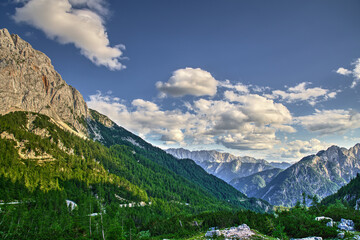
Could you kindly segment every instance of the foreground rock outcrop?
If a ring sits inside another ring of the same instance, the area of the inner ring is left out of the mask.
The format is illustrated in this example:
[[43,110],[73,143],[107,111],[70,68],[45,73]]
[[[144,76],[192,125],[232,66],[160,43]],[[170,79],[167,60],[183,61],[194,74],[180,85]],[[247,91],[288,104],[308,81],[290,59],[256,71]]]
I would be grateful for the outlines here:
[[237,227],[232,227],[228,229],[220,230],[209,230],[205,235],[205,237],[223,237],[226,239],[247,239],[256,234],[245,224],[243,224]]

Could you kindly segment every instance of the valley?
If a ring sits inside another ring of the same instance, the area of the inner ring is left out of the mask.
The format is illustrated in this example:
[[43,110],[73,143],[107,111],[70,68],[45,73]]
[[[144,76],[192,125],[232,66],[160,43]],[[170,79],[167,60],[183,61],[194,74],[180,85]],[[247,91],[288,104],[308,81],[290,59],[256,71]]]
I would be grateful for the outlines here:
[[62,0],[10,0],[1,3],[0,56],[0,239],[7,240],[74,240],[195,240],[199,239],[266,240],[360,240],[360,121],[358,87],[360,80],[360,59],[357,54],[359,7],[358,2],[312,1],[286,3],[277,1],[162,1]]

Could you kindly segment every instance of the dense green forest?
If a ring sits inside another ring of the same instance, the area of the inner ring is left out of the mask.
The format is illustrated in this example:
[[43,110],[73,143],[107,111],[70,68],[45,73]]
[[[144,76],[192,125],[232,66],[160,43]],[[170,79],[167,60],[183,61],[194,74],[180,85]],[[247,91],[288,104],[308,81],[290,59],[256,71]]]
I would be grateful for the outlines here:
[[[346,185],[340,188],[336,193],[325,198],[320,202],[324,205],[332,204],[334,203],[338,200],[340,200],[346,204],[347,204],[352,207],[356,207],[356,203],[360,198],[360,173],[358,173],[356,177],[353,179]],[[359,209],[360,208],[360,204],[358,204]]]
[[[0,239],[7,239],[148,239],[161,239],[165,238],[178,239],[185,239],[204,232],[211,227],[222,228],[240,225],[244,223],[261,233],[276,238],[284,239],[314,236],[320,236],[324,238],[334,238],[337,234],[336,227],[327,227],[325,222],[314,221],[316,216],[328,216],[338,221],[342,218],[353,219],[358,230],[360,226],[360,212],[339,202],[325,206],[318,203],[308,209],[300,204],[293,208],[273,213],[260,213],[248,210],[229,210],[207,211],[198,214],[191,212],[187,206],[171,204],[160,200],[150,206],[129,208],[122,208],[115,202],[107,203],[103,200],[91,197],[93,189],[76,191],[76,196],[64,191],[52,190],[45,193],[38,189],[30,193],[23,185],[1,178],[1,186],[21,192],[27,197],[23,199],[21,204],[2,205],[0,215]],[[78,205],[76,209],[71,211],[64,202],[67,198],[76,199]],[[83,189],[80,183],[70,181],[64,184]],[[105,214],[91,217],[89,213],[104,213]],[[99,191],[99,197],[106,193]]]
[[[359,229],[360,221],[359,211],[355,211],[349,205],[336,201],[329,205],[319,204],[314,197],[313,207],[307,208],[299,203],[296,207],[273,213],[264,213],[264,208],[269,206],[265,202],[248,198],[224,182],[205,172],[191,160],[178,160],[123,129],[117,126],[108,128],[95,121],[91,123],[103,132],[103,143],[81,138],[61,129],[46,116],[33,113],[15,112],[0,117],[0,239],[161,239],[165,238],[184,239],[204,232],[211,227],[221,228],[234,226],[244,223],[264,234],[282,239],[314,235],[329,238],[337,235],[336,228],[325,227],[325,223],[314,220],[316,216],[324,215],[339,220],[343,218],[353,219]],[[66,205],[67,199],[74,202],[78,205],[73,210]],[[128,136],[137,141],[137,145],[125,140]]]

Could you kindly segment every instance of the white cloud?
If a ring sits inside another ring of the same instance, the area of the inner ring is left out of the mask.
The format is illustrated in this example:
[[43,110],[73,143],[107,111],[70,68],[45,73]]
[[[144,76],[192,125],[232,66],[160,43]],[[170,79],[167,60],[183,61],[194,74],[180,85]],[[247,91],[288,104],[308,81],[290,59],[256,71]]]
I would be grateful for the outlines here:
[[248,116],[248,120],[251,122],[255,122],[259,124],[282,124],[291,122],[292,117],[288,109],[284,105],[280,103],[276,103],[272,100],[262,96],[256,94],[240,95],[236,94],[231,91],[226,91],[224,94],[226,99],[231,102],[235,102],[240,104],[241,111]]
[[360,58],[359,58],[353,62],[352,65],[354,66],[353,70],[349,70],[342,67],[339,68],[336,72],[339,74],[347,76],[352,75],[354,79],[353,80],[351,87],[352,88],[354,88],[360,81]]
[[273,98],[280,98],[290,103],[298,101],[305,101],[309,103],[309,104],[313,106],[320,101],[326,100],[330,98],[335,98],[337,92],[328,90],[329,89],[325,89],[318,87],[313,88],[309,88],[306,86],[310,83],[304,82],[297,85],[298,86],[288,88],[287,91],[277,90],[273,91],[271,95],[267,96]]
[[353,70],[354,81],[353,82],[351,86],[353,88],[357,85],[360,80],[360,58],[358,58],[353,64],[354,66],[355,64],[355,66]]
[[176,143],[182,143],[184,139],[184,135],[182,131],[179,129],[170,129],[172,130],[162,132],[161,140],[164,141],[169,144]]
[[136,99],[132,101],[132,105],[137,107],[138,110],[148,111],[155,112],[159,110],[158,106],[154,103],[140,99]]
[[191,121],[194,117],[190,114],[181,112],[176,110],[172,111],[163,111],[153,102],[137,99],[133,100],[130,106],[127,106],[115,98],[109,95],[103,95],[100,91],[96,94],[90,96],[90,101],[86,102],[90,108],[94,109],[107,116],[118,124],[143,137],[153,135],[164,141],[183,141],[183,137],[182,130],[185,130],[189,127],[193,127]]
[[249,93],[249,86],[244,85],[241,83],[233,84],[228,80],[220,82],[219,83],[219,87],[222,87],[235,90],[238,92],[245,93]]
[[279,149],[280,157],[283,158],[287,158],[296,159],[300,160],[301,158],[311,154],[315,154],[321,150],[325,150],[333,144],[321,142],[320,140],[314,138],[308,141],[297,140],[284,144],[284,146],[283,147]]
[[218,137],[218,143],[220,143],[226,147],[231,149],[248,150],[259,150],[272,149],[274,145],[281,143],[275,136],[275,130],[270,128],[256,128],[252,125],[253,130],[252,131],[244,134],[240,133],[236,134],[230,134],[223,136]]
[[310,132],[316,132],[322,135],[329,134],[339,133],[343,133],[348,130],[360,128],[360,113],[350,110],[346,110],[338,109],[336,110],[318,110],[313,114],[311,115],[298,117],[296,120]]
[[352,71],[349,70],[341,67],[335,72],[341,75],[343,75],[347,76],[353,73],[352,72]]
[[273,101],[257,95],[241,96],[229,91],[227,95],[232,95],[233,100],[212,100],[200,99],[192,103],[186,102],[184,107],[193,113],[179,109],[171,110],[163,110],[155,103],[139,99],[133,100],[130,106],[124,104],[109,95],[102,95],[100,92],[94,95],[90,96],[90,101],[87,102],[90,107],[108,116],[120,125],[148,139],[159,140],[164,141],[168,144],[173,143],[178,143],[182,145],[193,144],[209,144],[216,143],[221,144],[229,148],[246,150],[253,149],[270,149],[280,141],[276,138],[276,131],[294,132],[295,131],[290,125],[292,119],[291,115],[287,108],[281,104],[275,103]]
[[[104,24],[104,20],[97,12],[104,14],[108,12],[104,6],[103,1],[97,0],[66,0],[30,0],[25,3],[23,7],[16,9],[16,13],[13,17],[16,22],[23,22],[41,30],[50,38],[56,40],[62,44],[66,44],[71,43],[81,50],[81,53],[97,65],[101,65],[105,66],[111,70],[120,70],[126,67],[119,61],[123,53],[124,45],[117,45],[111,48]],[[86,6],[90,8],[74,8],[74,6]]]
[[202,96],[206,95],[213,96],[216,94],[217,90],[218,81],[208,72],[199,68],[186,68],[184,69],[179,69],[173,72],[173,74],[170,78],[167,83],[159,82],[156,83],[156,87],[163,93],[174,97],[178,97],[186,95]]

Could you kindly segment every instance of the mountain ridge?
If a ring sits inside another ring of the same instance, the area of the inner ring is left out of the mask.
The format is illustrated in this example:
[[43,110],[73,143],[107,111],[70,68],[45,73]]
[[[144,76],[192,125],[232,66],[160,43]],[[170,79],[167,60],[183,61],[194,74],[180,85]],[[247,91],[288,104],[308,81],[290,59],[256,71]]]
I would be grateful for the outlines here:
[[356,174],[360,172],[360,145],[359,143],[348,149],[339,147],[334,145],[325,150],[320,151],[316,154],[307,156],[301,159],[301,160],[277,175],[267,186],[255,194],[255,196],[268,201],[272,204],[290,206],[294,206],[296,202],[301,200],[301,195],[304,191],[308,195],[317,195],[322,198],[335,193],[339,188],[349,182]]
[[257,159],[252,157],[246,156],[241,157],[233,155],[229,153],[225,153],[219,152],[215,150],[206,150],[192,151],[182,148],[177,149],[171,148],[165,151],[180,159],[190,159],[194,160],[197,164],[204,168],[207,172],[216,176],[226,181],[226,182],[230,182],[236,178],[246,177],[253,174],[266,170],[272,169],[280,166],[287,167],[291,165],[289,164],[277,163],[273,165],[269,162],[263,159]]

